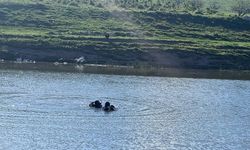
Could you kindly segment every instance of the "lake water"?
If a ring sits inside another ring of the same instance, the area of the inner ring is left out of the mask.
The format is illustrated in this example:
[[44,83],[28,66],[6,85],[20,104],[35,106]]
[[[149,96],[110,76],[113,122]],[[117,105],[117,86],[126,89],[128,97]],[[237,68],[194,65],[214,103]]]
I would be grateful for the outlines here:
[[[250,149],[250,81],[196,79],[157,77],[123,76],[100,75],[77,73],[61,73],[26,71],[16,71],[0,70],[0,149],[9,149],[18,150],[25,149],[68,149],[72,150],[93,149],[150,149],[154,150],[161,149],[194,149],[243,150]],[[108,101],[118,107],[118,111],[110,113],[105,113],[102,111],[89,108],[87,104],[97,99],[103,102]]]

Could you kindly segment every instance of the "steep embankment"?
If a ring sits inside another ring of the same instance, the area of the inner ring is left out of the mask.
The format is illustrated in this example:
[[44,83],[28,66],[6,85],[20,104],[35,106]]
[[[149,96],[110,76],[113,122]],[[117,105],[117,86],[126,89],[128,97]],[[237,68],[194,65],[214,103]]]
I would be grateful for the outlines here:
[[[171,67],[198,68],[214,68],[237,69],[250,69],[250,22],[237,18],[209,16],[196,16],[189,14],[178,14],[162,12],[134,11],[119,10],[110,7],[100,8],[89,6],[73,6],[60,4],[52,2],[44,2],[36,3],[28,0],[24,3],[18,2],[0,2],[0,59],[11,60],[18,58],[52,62],[60,61],[74,62],[74,59],[83,56],[85,57],[87,63],[109,64],[132,65],[147,65]],[[110,40],[104,37],[105,32],[110,34]]]

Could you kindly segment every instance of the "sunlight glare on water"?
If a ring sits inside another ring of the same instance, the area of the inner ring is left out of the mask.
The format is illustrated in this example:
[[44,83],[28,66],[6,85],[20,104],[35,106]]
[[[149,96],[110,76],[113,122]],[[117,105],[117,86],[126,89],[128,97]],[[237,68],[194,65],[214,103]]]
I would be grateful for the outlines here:
[[[23,71],[6,71],[0,70],[0,149],[11,149],[15,150],[26,149],[130,149],[215,149],[222,150],[233,149],[237,150],[250,148],[250,81],[193,79],[126,76],[101,75],[69,73],[59,73]],[[95,110],[88,107],[89,102],[99,99],[103,102],[109,101],[113,104],[118,107],[118,111],[110,113],[105,113],[100,110]]]

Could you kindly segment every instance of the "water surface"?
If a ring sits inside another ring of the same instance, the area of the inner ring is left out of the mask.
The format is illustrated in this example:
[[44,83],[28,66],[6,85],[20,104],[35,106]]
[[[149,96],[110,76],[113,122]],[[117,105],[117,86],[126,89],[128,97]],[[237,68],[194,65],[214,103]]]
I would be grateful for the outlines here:
[[[181,78],[126,76],[100,75],[77,73],[60,73],[28,71],[16,71],[0,70],[0,149],[12,149],[16,150],[25,149],[91,149],[192,149],[209,149],[228,150],[226,149],[244,150],[250,148],[250,81],[226,80],[192,79]],[[97,99],[102,100],[102,102],[109,101],[113,104],[118,107],[118,111],[111,113],[107,113],[89,108],[88,103]]]

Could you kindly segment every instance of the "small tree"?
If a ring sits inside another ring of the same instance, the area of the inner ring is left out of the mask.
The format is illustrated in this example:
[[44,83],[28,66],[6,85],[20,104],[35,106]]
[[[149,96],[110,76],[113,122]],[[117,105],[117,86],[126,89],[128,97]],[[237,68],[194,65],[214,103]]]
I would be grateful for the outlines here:
[[110,38],[110,34],[109,33],[105,33],[105,38],[108,39]]
[[168,2],[170,3],[169,4],[171,8],[171,9],[176,10],[180,9],[184,2],[183,0],[172,0]]
[[221,7],[220,3],[217,1],[213,1],[209,3],[207,8],[207,12],[211,14],[214,14],[218,12]]
[[201,12],[204,6],[204,1],[202,0],[187,0],[185,4],[184,3],[184,7],[190,11],[197,11]]
[[235,0],[235,2],[233,6],[231,8],[233,12],[236,12],[239,17],[242,17],[249,13],[250,13],[250,1],[248,0]]

